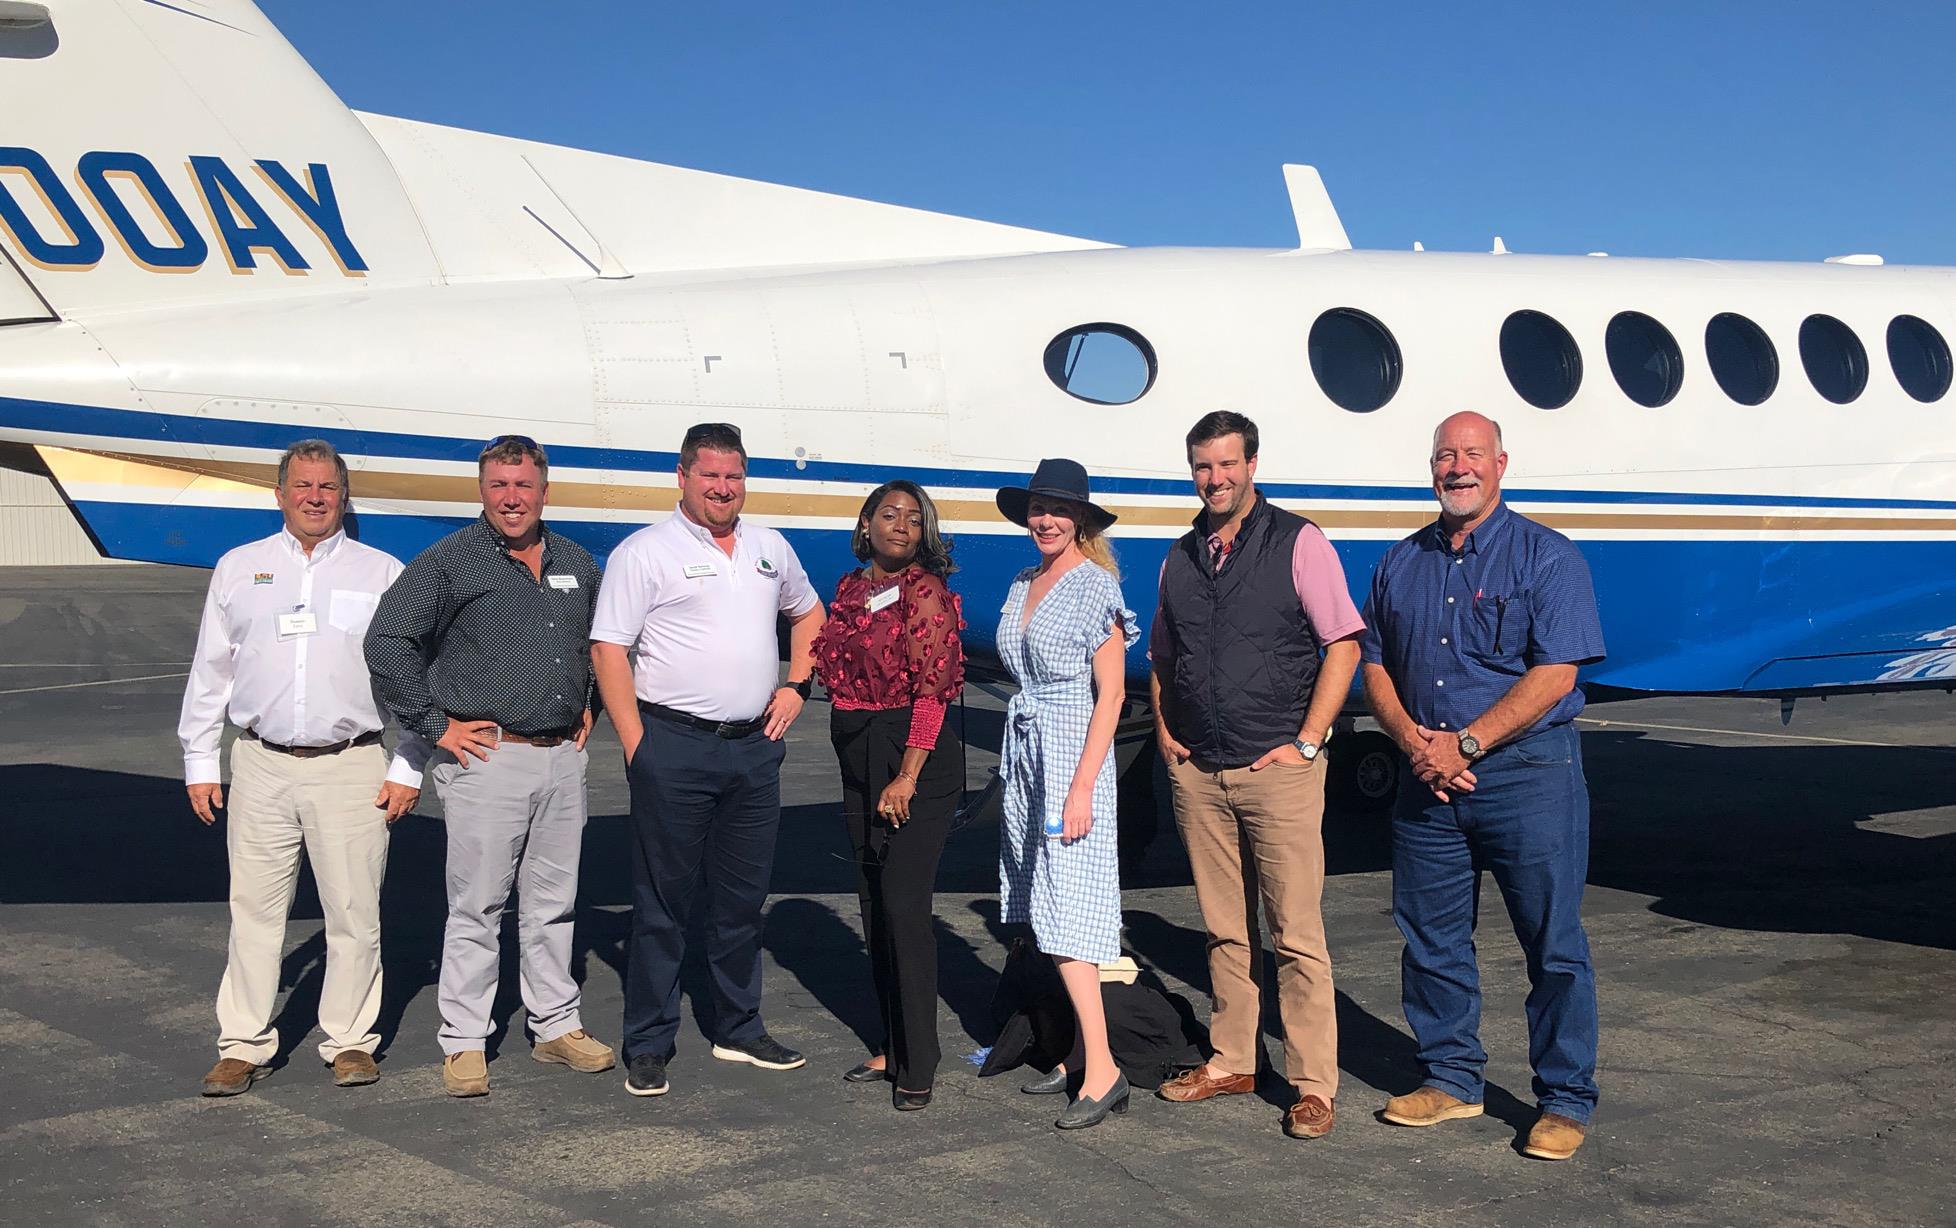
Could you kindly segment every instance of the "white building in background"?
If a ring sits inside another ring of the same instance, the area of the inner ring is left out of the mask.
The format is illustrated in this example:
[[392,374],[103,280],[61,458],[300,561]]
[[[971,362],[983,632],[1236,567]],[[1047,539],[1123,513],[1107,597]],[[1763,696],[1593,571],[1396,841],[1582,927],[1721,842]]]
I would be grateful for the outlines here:
[[31,448],[0,448],[0,565],[66,565],[120,562],[104,558],[82,527]]

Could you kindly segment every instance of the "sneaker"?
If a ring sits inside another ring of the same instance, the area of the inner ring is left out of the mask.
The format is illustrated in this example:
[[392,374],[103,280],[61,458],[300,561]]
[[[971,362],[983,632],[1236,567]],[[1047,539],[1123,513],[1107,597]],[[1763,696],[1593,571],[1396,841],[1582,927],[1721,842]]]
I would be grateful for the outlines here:
[[476,1097],[489,1094],[489,1083],[484,1050],[466,1050],[444,1056],[442,1071],[444,1088],[449,1095],[460,1098]]
[[357,1050],[345,1050],[336,1055],[331,1064],[333,1081],[336,1086],[346,1087],[372,1084],[379,1079],[380,1073],[371,1054]]
[[232,1096],[246,1091],[256,1081],[269,1073],[268,1067],[233,1058],[224,1058],[217,1062],[204,1078],[202,1085],[202,1095],[211,1097]]
[[646,1097],[665,1095],[669,1089],[665,1059],[647,1053],[630,1058],[627,1064],[628,1073],[625,1082],[626,1089],[631,1095]]
[[564,1064],[581,1073],[595,1073],[611,1069],[617,1063],[612,1049],[581,1028],[546,1041],[537,1043],[532,1050],[533,1059],[539,1062]]
[[782,1045],[765,1032],[750,1041],[738,1043],[714,1044],[711,1050],[712,1056],[720,1060],[752,1064],[769,1070],[791,1070],[805,1065],[804,1055]]

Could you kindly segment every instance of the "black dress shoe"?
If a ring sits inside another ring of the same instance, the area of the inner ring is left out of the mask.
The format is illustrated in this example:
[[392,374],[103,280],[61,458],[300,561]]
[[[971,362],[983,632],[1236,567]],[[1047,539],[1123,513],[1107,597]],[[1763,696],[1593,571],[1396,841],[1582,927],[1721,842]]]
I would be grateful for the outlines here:
[[893,1087],[893,1104],[895,1109],[900,1112],[921,1110],[931,1103],[932,1091],[928,1088],[921,1091],[908,1091],[898,1087]]
[[845,1081],[852,1083],[872,1083],[886,1080],[890,1077],[887,1069],[872,1067],[866,1063],[861,1063],[844,1073],[842,1077]]
[[666,1062],[664,1058],[648,1054],[640,1054],[629,1059],[627,1066],[626,1089],[634,1096],[647,1097],[665,1095],[670,1088],[666,1075]]
[[1105,1095],[1097,1099],[1082,1095],[1073,1101],[1055,1122],[1056,1128],[1063,1130],[1081,1129],[1097,1125],[1110,1113],[1124,1114],[1128,1107],[1131,1090],[1123,1072]]
[[805,1065],[804,1055],[779,1043],[765,1032],[750,1041],[717,1043],[711,1046],[711,1056],[721,1060],[751,1064],[765,1069],[781,1071],[795,1069]]
[[1033,1095],[1062,1094],[1067,1093],[1072,1074],[1062,1066],[1056,1066],[1050,1073],[1024,1083],[1021,1088],[1022,1093]]

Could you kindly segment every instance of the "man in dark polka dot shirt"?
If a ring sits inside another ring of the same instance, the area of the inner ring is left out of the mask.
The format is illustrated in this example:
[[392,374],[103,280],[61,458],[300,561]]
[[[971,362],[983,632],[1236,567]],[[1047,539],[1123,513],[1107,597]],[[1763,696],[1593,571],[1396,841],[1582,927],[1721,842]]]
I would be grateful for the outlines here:
[[447,823],[448,914],[439,987],[444,1086],[452,1096],[475,1096],[489,1091],[484,1051],[497,986],[501,919],[513,884],[518,891],[523,995],[538,1059],[593,1073],[614,1065],[613,1051],[582,1028],[581,991],[569,970],[581,839],[586,818],[585,745],[592,723],[594,693],[587,642],[601,574],[589,552],[540,521],[548,495],[548,460],[533,440],[505,435],[486,447],[478,461],[482,516],[414,558],[379,602],[364,647],[380,696],[402,725],[439,743],[431,770]]

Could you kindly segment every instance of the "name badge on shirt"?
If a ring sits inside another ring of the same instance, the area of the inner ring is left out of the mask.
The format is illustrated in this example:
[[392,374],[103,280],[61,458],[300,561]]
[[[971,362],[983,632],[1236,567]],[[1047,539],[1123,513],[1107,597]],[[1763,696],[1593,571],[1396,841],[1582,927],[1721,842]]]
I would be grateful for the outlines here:
[[897,601],[900,595],[900,586],[892,586],[871,596],[867,603],[867,609],[872,613],[880,611],[889,607]]
[[706,577],[715,575],[718,571],[714,564],[707,563],[698,563],[684,566],[684,576],[689,579]]
[[563,591],[575,590],[579,587],[577,579],[573,574],[551,574],[546,577],[548,583],[551,588]]
[[316,634],[318,629],[316,613],[309,611],[278,613],[276,620],[277,632],[280,638],[291,638]]

